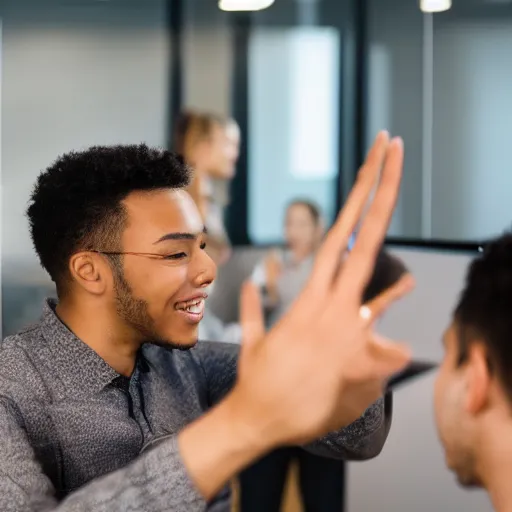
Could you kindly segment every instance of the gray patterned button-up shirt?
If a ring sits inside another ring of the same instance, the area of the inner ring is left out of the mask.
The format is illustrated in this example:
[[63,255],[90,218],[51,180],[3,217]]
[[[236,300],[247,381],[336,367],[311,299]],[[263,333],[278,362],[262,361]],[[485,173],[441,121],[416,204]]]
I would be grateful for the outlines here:
[[[54,312],[55,304],[48,300],[41,320],[38,324],[4,340],[0,345],[0,511],[5,512],[98,512],[229,511],[229,490],[223,491],[213,503],[206,504],[193,485],[181,460],[176,441],[176,434],[224,396],[234,383],[238,350],[238,345],[201,342],[189,351],[169,350],[146,344],[140,352],[132,378],[121,377],[101,358],[62,324]],[[352,425],[315,443],[309,449],[328,456],[358,459],[374,457],[381,449],[388,433],[391,414],[381,399]]]

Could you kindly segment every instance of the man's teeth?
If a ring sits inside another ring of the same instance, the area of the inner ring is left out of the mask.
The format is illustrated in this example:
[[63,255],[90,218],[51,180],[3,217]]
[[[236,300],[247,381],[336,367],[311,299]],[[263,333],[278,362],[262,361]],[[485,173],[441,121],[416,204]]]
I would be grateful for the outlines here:
[[186,311],[195,314],[199,314],[203,312],[204,302],[203,298],[202,300],[197,301],[194,303],[185,308]]

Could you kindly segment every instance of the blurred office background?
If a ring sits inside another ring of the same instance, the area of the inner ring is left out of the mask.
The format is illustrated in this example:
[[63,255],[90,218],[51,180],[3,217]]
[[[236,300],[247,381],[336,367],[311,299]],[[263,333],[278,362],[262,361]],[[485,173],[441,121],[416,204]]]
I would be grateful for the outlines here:
[[[222,13],[215,0],[0,0],[1,39],[1,294],[2,336],[6,336],[38,318],[44,296],[55,292],[33,253],[24,212],[36,175],[61,153],[95,144],[144,142],[169,148],[173,118],[186,106],[235,116],[242,130],[242,149],[236,176],[230,186],[226,222],[234,248],[232,259],[221,271],[211,306],[224,321],[236,321],[239,286],[269,247],[281,242],[284,207],[294,196],[306,197],[319,203],[330,222],[346,196],[356,170],[377,130],[385,128],[404,137],[406,150],[405,172],[400,200],[389,233],[389,247],[404,259],[417,278],[417,291],[387,315],[382,326],[386,334],[410,341],[418,356],[439,360],[442,353],[440,338],[463,280],[466,264],[484,240],[501,232],[511,224],[510,120],[512,116],[512,1],[503,0],[454,0],[452,9],[442,14],[422,14],[417,0],[278,0],[267,10],[251,13]],[[432,375],[396,392],[394,423],[386,448],[377,460],[349,465],[346,511],[481,511],[492,510],[483,493],[462,491],[445,468],[441,449],[436,439],[431,404],[433,379]]]

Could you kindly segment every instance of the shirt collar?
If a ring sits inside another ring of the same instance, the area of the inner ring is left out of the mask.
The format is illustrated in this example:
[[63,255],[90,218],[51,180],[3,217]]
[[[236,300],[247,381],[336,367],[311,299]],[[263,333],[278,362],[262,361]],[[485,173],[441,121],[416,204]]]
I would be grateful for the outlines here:
[[120,376],[115,370],[92,349],[70,331],[58,317],[55,311],[57,303],[54,299],[47,299],[44,305],[41,326],[42,334],[48,345],[52,354],[52,367],[57,371],[59,379],[64,383],[67,393],[78,393],[93,394],[101,390],[107,385]]

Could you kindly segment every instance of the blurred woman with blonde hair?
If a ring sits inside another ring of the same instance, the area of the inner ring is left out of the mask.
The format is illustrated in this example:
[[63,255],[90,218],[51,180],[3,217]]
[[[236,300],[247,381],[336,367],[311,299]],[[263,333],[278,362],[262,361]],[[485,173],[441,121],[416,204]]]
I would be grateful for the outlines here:
[[191,184],[188,190],[198,207],[208,232],[208,251],[217,264],[221,265],[229,259],[231,245],[224,224],[223,211],[228,200],[220,198],[214,192],[214,181],[218,180],[225,181],[231,180],[234,176],[239,153],[240,133],[238,126],[233,119],[226,119],[215,114],[188,111],[181,114],[175,125],[174,144],[175,151],[182,155],[187,163],[193,168],[194,176]]

